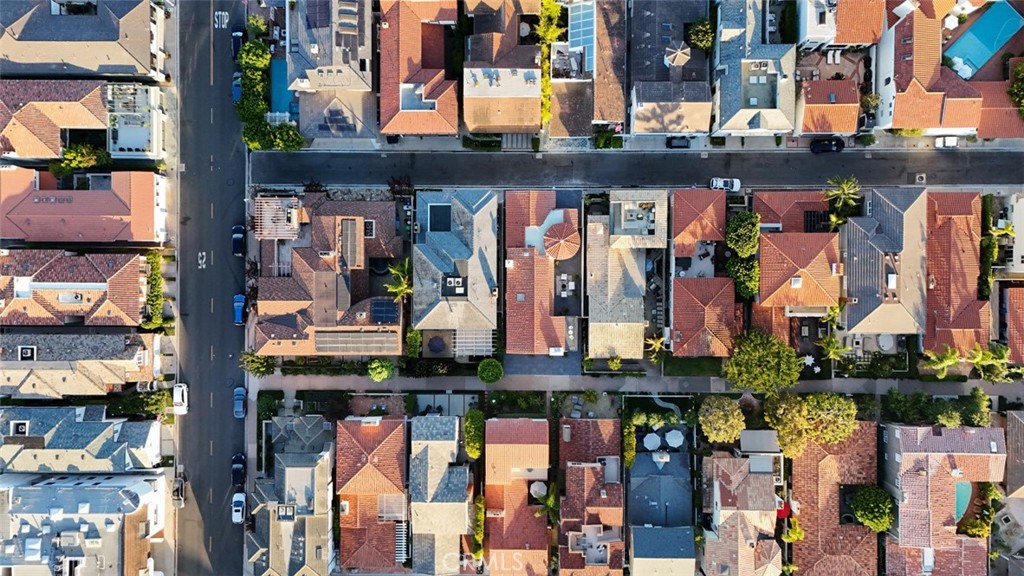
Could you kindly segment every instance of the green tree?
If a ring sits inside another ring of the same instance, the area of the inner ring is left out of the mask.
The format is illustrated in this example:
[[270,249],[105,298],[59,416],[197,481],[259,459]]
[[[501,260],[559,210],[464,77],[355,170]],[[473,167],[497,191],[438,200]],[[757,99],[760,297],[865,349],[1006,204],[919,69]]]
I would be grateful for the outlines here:
[[967,398],[962,400],[961,415],[968,425],[976,427],[987,427],[991,425],[991,402],[989,397],[981,387],[974,387]]
[[1024,64],[1019,64],[1013,69],[1012,80],[1007,91],[1007,93],[1011,100],[1018,108],[1020,114],[1024,119]]
[[927,369],[932,369],[936,371],[935,377],[941,380],[945,378],[948,372],[948,368],[955,366],[961,361],[957,350],[947,345],[942,352],[938,352],[925,350],[924,353],[925,358],[922,362],[922,366]]
[[474,558],[478,560],[482,558],[484,549],[486,508],[486,501],[484,495],[478,495],[474,500],[473,532],[472,551]]
[[993,228],[991,231],[992,235],[998,237],[998,236],[1015,237],[1015,231],[1012,223],[1006,222],[1002,228]]
[[821,392],[807,395],[804,400],[807,406],[807,429],[806,434],[808,439],[824,445],[832,445],[840,443],[848,439],[856,430],[858,426],[856,419],[857,407],[853,400],[842,395],[830,392]]
[[968,537],[980,539],[988,539],[991,534],[991,522],[980,518],[969,518],[961,522],[957,530],[958,533],[967,535]]
[[792,543],[804,540],[805,534],[803,530],[799,527],[798,518],[795,516],[789,519],[790,525],[789,529],[780,538],[787,543]]
[[982,379],[994,383],[1006,383],[1012,381],[1011,372],[1008,366],[1009,358],[1009,347],[993,341],[984,351],[979,343],[975,343],[974,347],[968,354],[965,361],[974,365]]
[[242,351],[239,356],[240,362],[240,366],[244,371],[257,378],[262,378],[271,375],[276,371],[277,365],[277,358],[273,356],[257,355],[253,349]]
[[388,270],[391,275],[391,281],[384,284],[385,289],[393,296],[396,303],[404,303],[406,298],[413,294],[413,290],[411,262],[409,258],[406,258],[397,264],[388,268]]
[[274,148],[287,152],[293,152],[302,149],[305,145],[305,140],[293,123],[285,122],[273,127],[273,132]]
[[727,224],[725,237],[727,246],[740,258],[749,258],[754,256],[759,248],[760,228],[761,216],[755,212],[741,212],[731,217]]
[[648,351],[649,359],[652,363],[660,363],[665,352],[664,345],[664,337],[652,337],[646,338],[645,342]]
[[88,144],[73,144],[63,149],[60,160],[49,163],[49,171],[56,177],[61,177],[70,174],[76,170],[106,166],[110,164],[112,160],[108,151],[102,148],[98,149]]
[[541,70],[541,126],[547,126],[551,118],[551,96],[552,92],[550,66],[550,45],[560,39],[566,30],[558,25],[563,7],[555,0],[542,0],[538,24],[535,30],[540,48]]
[[912,138],[920,137],[924,135],[924,130],[921,128],[903,128],[901,129],[892,129],[891,133],[897,137]]
[[465,413],[463,424],[463,429],[466,453],[470,458],[475,460],[480,458],[482,454],[484,443],[485,420],[483,412],[478,409],[470,409]]
[[785,392],[780,395],[771,397],[765,401],[764,408],[765,421],[778,432],[778,443],[784,456],[791,459],[799,457],[806,447],[808,426],[808,410],[807,403],[792,393]]
[[504,374],[501,362],[493,358],[485,358],[478,366],[478,378],[486,384],[493,384],[500,380]]
[[936,423],[941,426],[947,428],[959,428],[962,424],[962,420],[960,412],[951,407],[936,416]]
[[369,378],[375,382],[381,382],[390,379],[394,376],[395,368],[393,361],[383,358],[377,358],[370,361],[367,368]]
[[245,123],[242,136],[243,141],[250,150],[267,150],[273,148],[273,135],[271,126],[264,120],[260,119],[255,121]]
[[691,46],[700,50],[706,53],[710,52],[715,40],[715,32],[708,20],[704,19],[692,24],[689,29],[687,36],[687,43]]
[[745,429],[745,422],[743,414],[737,401],[721,395],[709,395],[703,400],[698,413],[698,418],[701,428],[710,442],[723,442],[730,443],[738,440],[741,432]]
[[248,70],[265,70],[269,69],[271,59],[271,55],[268,46],[261,41],[255,40],[250,40],[241,47],[238,57],[238,62],[244,73]]
[[857,520],[862,524],[878,534],[890,528],[894,520],[894,507],[892,498],[881,486],[869,485],[858,489],[851,503],[851,507]]
[[421,352],[422,336],[421,332],[412,328],[407,328],[405,341],[406,347],[405,355],[409,357],[419,357]]
[[796,356],[794,349],[777,337],[752,328],[737,338],[733,356],[726,360],[723,366],[723,376],[737,388],[751,389],[755,392],[772,396],[794,385],[799,378],[803,363]]
[[829,360],[839,360],[845,355],[852,351],[852,347],[842,345],[839,341],[835,334],[830,332],[824,337],[816,342],[817,346],[822,350],[822,355]]
[[833,213],[829,213],[829,220],[828,227],[830,232],[834,232],[839,230],[846,222],[846,218],[840,215]]
[[876,93],[869,93],[861,96],[860,105],[863,111],[868,114],[873,113],[877,110],[880,104],[880,95]]
[[261,15],[253,14],[248,17],[247,26],[252,37],[259,38],[266,36],[268,32],[268,25],[266,20]]
[[847,177],[834,176],[828,179],[827,184],[832,187],[823,191],[826,197],[837,209],[841,209],[855,206],[860,197],[860,193],[861,187],[857,178],[851,175]]
[[236,112],[241,122],[246,123],[265,122],[265,114],[269,111],[269,107],[265,99],[260,94],[250,91],[244,91],[238,103],[235,104]]
[[760,270],[758,259],[753,257],[747,258],[742,258],[734,256],[727,260],[725,269],[727,274],[734,280],[736,292],[743,299],[751,299],[757,296],[759,289]]
[[548,485],[546,494],[537,500],[541,508],[534,513],[535,517],[547,516],[549,525],[557,525],[560,521],[560,501],[556,483],[553,482]]
[[617,371],[621,369],[622,365],[622,359],[617,354],[608,359],[607,362],[608,368],[613,371]]

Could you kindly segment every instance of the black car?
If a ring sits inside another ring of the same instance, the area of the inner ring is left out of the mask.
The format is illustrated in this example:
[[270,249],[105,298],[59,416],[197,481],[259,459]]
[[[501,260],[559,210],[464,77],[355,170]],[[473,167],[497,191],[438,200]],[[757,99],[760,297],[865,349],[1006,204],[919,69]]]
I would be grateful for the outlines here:
[[231,473],[232,481],[232,485],[237,486],[244,486],[246,473],[246,457],[244,453],[238,452],[232,458]]
[[233,57],[234,61],[238,61],[238,56],[243,43],[245,31],[242,26],[236,26],[232,28],[231,35]]
[[817,153],[840,152],[845,148],[845,144],[843,140],[839,138],[815,139],[810,145],[810,149],[812,153]]
[[691,140],[686,137],[667,137],[666,142],[666,148],[673,149],[689,149],[691,146]]
[[232,228],[232,251],[234,256],[239,257],[244,257],[245,253],[245,229],[243,225],[234,225]]

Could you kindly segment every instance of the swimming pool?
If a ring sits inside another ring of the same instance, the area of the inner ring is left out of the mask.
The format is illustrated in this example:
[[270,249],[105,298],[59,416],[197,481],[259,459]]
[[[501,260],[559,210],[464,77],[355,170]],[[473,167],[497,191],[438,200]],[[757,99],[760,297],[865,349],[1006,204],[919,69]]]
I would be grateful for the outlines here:
[[959,58],[975,72],[998,52],[1024,25],[1024,19],[1007,1],[998,1],[993,3],[945,53],[947,57],[954,59]]
[[955,488],[956,492],[955,503],[955,519],[958,523],[964,515],[970,503],[972,492],[972,484],[969,482],[956,482]]
[[288,89],[288,84],[287,61],[283,59],[272,59],[270,69],[271,99],[270,112],[285,113],[289,112],[289,104],[292,99],[292,94]]

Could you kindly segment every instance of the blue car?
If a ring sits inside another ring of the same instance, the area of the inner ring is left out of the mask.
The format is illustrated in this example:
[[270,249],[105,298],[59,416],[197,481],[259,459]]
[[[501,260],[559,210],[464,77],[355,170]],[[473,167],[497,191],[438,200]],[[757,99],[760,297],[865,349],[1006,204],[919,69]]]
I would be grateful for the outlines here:
[[232,99],[233,103],[237,104],[240,100],[242,94],[241,77],[241,72],[234,72],[232,79],[231,89]]
[[244,294],[236,294],[233,299],[234,311],[234,323],[238,326],[244,326],[245,322],[245,314],[246,298]]

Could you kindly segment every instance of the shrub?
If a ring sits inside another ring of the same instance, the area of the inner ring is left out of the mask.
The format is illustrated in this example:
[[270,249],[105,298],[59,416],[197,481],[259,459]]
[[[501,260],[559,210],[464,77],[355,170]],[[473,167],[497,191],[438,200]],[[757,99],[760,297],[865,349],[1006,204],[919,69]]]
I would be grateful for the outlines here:
[[805,534],[803,530],[799,526],[797,517],[792,517],[790,520],[790,528],[782,535],[781,539],[787,543],[792,543],[804,540]]
[[863,134],[856,136],[855,141],[858,145],[865,146],[865,147],[873,145],[876,143],[876,137],[872,134]]
[[771,396],[794,385],[799,378],[804,363],[797,359],[795,350],[776,336],[752,328],[737,338],[733,356],[726,360],[723,366],[723,376],[737,388],[745,388]]
[[469,409],[464,416],[463,430],[465,439],[465,448],[468,456],[475,460],[480,458],[483,449],[485,420],[483,412],[478,409]]
[[405,344],[406,346],[405,355],[409,357],[419,357],[421,352],[422,338],[422,333],[418,330],[409,328],[406,333]]
[[393,361],[389,359],[378,358],[370,361],[367,370],[367,375],[375,382],[381,382],[385,380],[390,379],[394,376],[395,367]]
[[996,238],[992,236],[986,236],[981,239],[980,256],[980,273],[978,279],[978,300],[987,300],[990,298],[992,283],[992,267],[998,255],[998,242]]
[[593,389],[585,389],[581,395],[583,400],[588,403],[597,403],[599,399],[599,395],[597,391]]
[[161,258],[159,252],[152,250],[145,255],[148,267],[147,278],[147,285],[146,306],[148,319],[141,324],[142,329],[153,330],[161,327],[163,323],[163,306],[164,302],[163,289],[163,280],[161,270]]
[[624,419],[622,422],[623,444],[623,460],[624,464],[627,469],[631,468],[635,462],[636,452],[636,426],[632,420]]
[[242,136],[244,142],[249,149],[254,150],[267,150],[273,148],[274,143],[272,127],[265,120],[261,119],[245,123]]
[[971,391],[969,397],[960,401],[962,405],[961,410],[961,414],[963,418],[970,426],[981,427],[987,427],[991,425],[991,404],[989,396],[979,387],[974,387]]
[[692,24],[689,29],[687,35],[687,43],[691,46],[700,50],[706,53],[709,53],[714,43],[715,33],[709,21],[705,19]]
[[759,282],[760,274],[759,263],[757,259],[753,257],[747,258],[742,258],[734,256],[728,259],[725,269],[727,274],[734,279],[736,292],[742,299],[751,299],[757,296],[759,289]]
[[896,136],[905,138],[920,137],[924,135],[924,130],[920,128],[906,128],[902,129],[895,129],[891,130],[891,133]]
[[64,149],[60,160],[49,163],[49,171],[56,177],[61,177],[70,174],[76,170],[110,165],[112,160],[108,151],[104,149],[98,149],[88,144],[72,144]]
[[890,528],[894,520],[894,508],[892,498],[885,490],[878,486],[871,485],[860,488],[856,493],[852,501],[851,506],[858,521],[876,533],[884,532]]
[[250,40],[243,45],[240,50],[238,56],[238,61],[244,75],[247,70],[265,70],[270,68],[271,55],[268,46],[258,40]]
[[273,144],[275,148],[287,152],[293,152],[302,149],[305,145],[305,140],[299,132],[296,126],[290,122],[285,122],[273,127],[272,132]]
[[978,518],[970,518],[961,522],[957,530],[958,533],[966,535],[971,538],[986,539],[991,535],[991,522]]
[[759,248],[760,227],[761,216],[755,212],[742,212],[735,215],[728,221],[726,231],[726,244],[739,258],[749,258],[754,256]]
[[1003,495],[997,486],[990,482],[981,482],[979,486],[980,493],[983,499],[994,502],[997,501],[1002,501]]
[[266,20],[260,15],[253,14],[248,17],[247,24],[251,36],[259,38],[267,35],[268,31],[268,25]]
[[808,438],[821,444],[834,445],[843,442],[851,436],[858,427],[856,419],[857,407],[853,400],[844,396],[830,392],[821,392],[808,395],[804,398],[807,405],[807,434]]
[[254,350],[245,350],[241,352],[239,359],[240,361],[240,367],[246,372],[257,378],[261,378],[273,374],[277,366],[277,358],[273,356],[265,356],[256,354]]
[[745,429],[745,419],[737,401],[721,395],[710,395],[703,400],[698,413],[698,419],[702,430],[710,442],[734,442],[739,439],[741,431]]
[[617,356],[613,356],[607,360],[607,364],[609,369],[613,371],[617,371],[621,369],[622,365],[621,357]]
[[484,359],[479,365],[477,373],[480,380],[487,384],[494,384],[502,378],[504,373],[502,364],[497,359],[491,358]]
[[125,395],[110,396],[107,402],[108,414],[113,417],[142,417],[148,419],[159,419],[172,404],[171,391],[167,389],[163,389],[145,393],[131,392]]
[[961,414],[956,410],[952,408],[948,408],[937,416],[936,421],[937,424],[943,427],[950,428],[958,428],[962,426]]
[[869,93],[867,94],[863,94],[860,99],[860,105],[862,110],[866,113],[871,113],[876,112],[880,104],[880,95],[876,93]]
[[484,495],[478,495],[474,500],[473,543],[473,555],[478,560],[482,557],[485,532],[486,501]]

